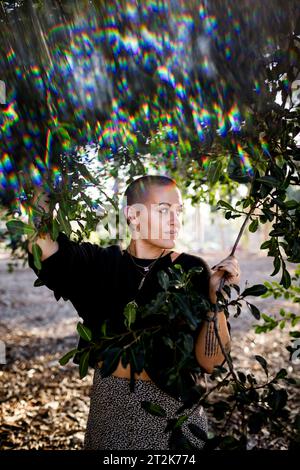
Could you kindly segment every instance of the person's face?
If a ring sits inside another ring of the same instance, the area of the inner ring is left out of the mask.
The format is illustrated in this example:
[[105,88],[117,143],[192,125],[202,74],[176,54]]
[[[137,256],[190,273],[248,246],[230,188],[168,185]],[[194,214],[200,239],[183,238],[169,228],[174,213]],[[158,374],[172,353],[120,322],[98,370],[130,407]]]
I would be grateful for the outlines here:
[[136,208],[133,212],[135,216],[132,220],[136,229],[135,238],[146,240],[157,247],[168,248],[173,248],[182,223],[182,199],[180,191],[177,187],[173,185],[167,186],[152,186],[145,204],[141,204],[130,206]]

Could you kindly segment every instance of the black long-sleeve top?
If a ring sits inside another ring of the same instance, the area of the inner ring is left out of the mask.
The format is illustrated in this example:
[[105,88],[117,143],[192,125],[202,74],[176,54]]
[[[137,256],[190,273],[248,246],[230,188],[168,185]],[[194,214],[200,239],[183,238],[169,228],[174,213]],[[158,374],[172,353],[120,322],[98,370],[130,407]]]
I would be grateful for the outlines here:
[[[65,300],[70,300],[84,324],[92,331],[93,339],[97,339],[103,320],[107,319],[112,328],[121,331],[122,324],[124,330],[124,308],[127,303],[134,299],[138,305],[147,305],[162,289],[158,281],[157,272],[164,269],[167,273],[167,268],[173,264],[180,264],[185,272],[194,267],[203,267],[202,273],[197,274],[197,288],[199,293],[208,299],[209,295],[209,280],[211,273],[209,266],[201,257],[185,253],[181,253],[172,263],[171,252],[163,256],[157,261],[145,279],[142,289],[138,292],[138,287],[142,277],[127,251],[120,248],[117,244],[104,247],[88,242],[78,243],[70,240],[64,233],[60,232],[57,241],[59,245],[58,251],[42,261],[42,267],[39,271],[34,264],[33,256],[28,250],[28,259],[29,265],[45,285],[53,291],[57,300],[61,297]],[[163,351],[155,350],[153,354],[153,367],[148,368],[147,372],[152,380],[164,390],[164,385],[155,374],[157,368],[163,367]],[[150,263],[150,259],[133,258],[138,264],[146,266]],[[84,339],[79,339],[78,350],[86,345]],[[96,365],[90,362],[91,367]]]

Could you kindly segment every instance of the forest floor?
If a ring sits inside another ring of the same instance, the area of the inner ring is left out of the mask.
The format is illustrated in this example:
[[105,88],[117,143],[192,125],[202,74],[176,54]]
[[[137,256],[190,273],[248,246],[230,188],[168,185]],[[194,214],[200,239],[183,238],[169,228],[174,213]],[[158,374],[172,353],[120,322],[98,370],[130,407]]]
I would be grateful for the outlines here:
[[[89,396],[93,375],[91,370],[83,380],[79,378],[78,367],[70,363],[64,367],[59,365],[58,360],[65,352],[77,346],[76,325],[79,319],[70,302],[56,301],[52,292],[45,287],[32,287],[36,277],[33,271],[19,262],[12,273],[8,272],[7,265],[11,261],[5,253],[0,254],[0,348],[6,346],[6,363],[0,366],[0,449],[82,449],[84,433],[89,407]],[[288,331],[277,328],[266,334],[255,334],[252,324],[257,322],[248,310],[243,309],[240,317],[231,319],[232,335],[232,356],[236,369],[260,376],[263,383],[264,377],[260,364],[254,359],[254,355],[261,355],[269,362],[270,375],[285,367],[291,376],[299,375],[300,365],[289,361],[289,354],[286,348],[290,341]],[[279,276],[269,277],[272,270],[272,260],[262,253],[245,253],[241,251],[236,254],[240,262],[242,273],[240,286],[242,290],[247,285],[258,284],[266,281],[279,280]],[[263,312],[275,317],[281,308],[296,313],[297,304],[293,304],[287,299],[252,298],[252,302]],[[286,449],[288,444],[284,437],[273,435],[264,428],[258,439],[253,436],[250,440],[249,448],[255,446],[271,449]],[[289,386],[289,406],[294,416],[299,408],[299,383],[294,386]],[[223,258],[221,253],[199,253],[212,266]],[[210,416],[211,431],[215,431],[223,425]],[[228,425],[229,435],[237,424],[238,416],[233,415],[232,420]],[[288,264],[291,273],[296,266]]]

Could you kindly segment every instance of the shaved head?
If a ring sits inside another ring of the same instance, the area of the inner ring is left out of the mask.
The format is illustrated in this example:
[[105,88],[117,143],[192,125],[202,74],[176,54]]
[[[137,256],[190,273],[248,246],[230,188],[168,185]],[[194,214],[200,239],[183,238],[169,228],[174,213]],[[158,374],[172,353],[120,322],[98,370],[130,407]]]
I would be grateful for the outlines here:
[[156,187],[165,187],[169,186],[173,188],[177,186],[176,181],[169,177],[161,175],[145,175],[134,180],[129,184],[124,194],[124,201],[123,206],[130,206],[134,204],[145,204],[149,199],[151,192]]

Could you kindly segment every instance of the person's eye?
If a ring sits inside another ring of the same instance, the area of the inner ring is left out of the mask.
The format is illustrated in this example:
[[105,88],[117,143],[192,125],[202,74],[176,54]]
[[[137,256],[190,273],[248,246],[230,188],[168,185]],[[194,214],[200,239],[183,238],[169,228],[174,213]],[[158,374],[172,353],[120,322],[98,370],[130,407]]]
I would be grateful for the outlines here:
[[160,213],[165,214],[167,213],[169,209],[167,208],[162,208],[161,210],[160,208]]

